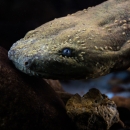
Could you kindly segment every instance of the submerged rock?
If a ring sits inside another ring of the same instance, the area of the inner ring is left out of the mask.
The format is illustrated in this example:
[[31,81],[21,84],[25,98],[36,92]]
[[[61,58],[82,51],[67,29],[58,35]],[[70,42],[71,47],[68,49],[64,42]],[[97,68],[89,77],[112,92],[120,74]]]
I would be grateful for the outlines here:
[[79,94],[76,94],[69,99],[66,105],[67,113],[70,117],[76,124],[77,128],[80,130],[108,130],[114,123],[118,123],[119,122],[123,125],[119,117],[119,114],[116,107],[116,104],[105,95],[100,93],[101,92],[97,89],[95,88],[91,88],[82,98]]

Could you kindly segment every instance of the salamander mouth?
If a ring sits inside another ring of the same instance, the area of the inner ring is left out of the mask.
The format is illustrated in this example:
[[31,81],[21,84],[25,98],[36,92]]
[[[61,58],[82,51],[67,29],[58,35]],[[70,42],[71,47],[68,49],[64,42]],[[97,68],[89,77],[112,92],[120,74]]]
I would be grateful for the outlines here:
[[24,66],[23,66],[17,62],[13,61],[14,64],[16,68],[22,72],[31,76],[39,76],[43,75],[38,72],[34,72],[36,71],[31,70],[28,68]]
[[42,70],[42,72],[32,70],[24,66],[23,66],[17,62],[13,61],[14,64],[16,68],[22,72],[31,76],[33,76],[49,79],[79,79],[83,78],[77,75],[77,78],[76,76],[75,78],[76,74],[75,76],[73,75],[74,76],[70,75],[64,75],[64,73],[59,73],[61,74],[55,73],[53,71],[50,73]]

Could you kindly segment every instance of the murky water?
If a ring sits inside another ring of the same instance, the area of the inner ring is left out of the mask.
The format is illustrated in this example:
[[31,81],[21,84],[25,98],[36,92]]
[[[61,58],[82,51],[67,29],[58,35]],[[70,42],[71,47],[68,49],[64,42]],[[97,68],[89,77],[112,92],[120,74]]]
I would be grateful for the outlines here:
[[[116,95],[126,97],[130,97],[130,91],[128,91],[130,88],[130,72],[126,71],[121,71],[123,72],[112,73],[102,77],[96,79],[88,80],[77,80],[65,81],[61,81],[61,83],[65,91],[66,91],[73,94],[78,93],[81,95],[84,95],[89,89],[95,87],[93,88],[98,88],[101,92],[105,94],[110,98],[111,98]],[[116,92],[112,92],[113,87],[122,88],[124,89],[124,91]]]

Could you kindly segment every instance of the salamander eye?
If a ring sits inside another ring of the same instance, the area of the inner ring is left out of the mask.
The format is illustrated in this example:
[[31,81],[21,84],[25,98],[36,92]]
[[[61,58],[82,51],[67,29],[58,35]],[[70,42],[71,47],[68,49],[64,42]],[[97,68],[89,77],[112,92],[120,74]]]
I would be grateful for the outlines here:
[[64,56],[71,57],[72,55],[72,49],[68,48],[64,48],[62,51],[62,55]]

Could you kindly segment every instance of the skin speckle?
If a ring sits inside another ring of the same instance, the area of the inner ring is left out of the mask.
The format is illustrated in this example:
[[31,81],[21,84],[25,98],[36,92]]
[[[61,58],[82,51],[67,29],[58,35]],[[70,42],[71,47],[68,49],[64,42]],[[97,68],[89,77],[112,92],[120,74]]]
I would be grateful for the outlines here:
[[112,50],[112,47],[109,46],[108,49]]
[[100,47],[100,50],[103,51],[104,50],[103,47]]
[[88,40],[92,40],[94,38],[89,37]]
[[120,48],[121,47],[117,46],[117,50],[120,50]]
[[115,20],[114,23],[118,23],[118,20]]
[[125,24],[124,22],[123,26],[127,26],[126,22]]
[[81,57],[81,60],[84,61],[84,59],[85,58]]
[[81,48],[86,49],[88,47],[83,47]]
[[79,41],[77,41],[77,43],[82,43]]
[[125,30],[129,29],[125,26],[122,28]]
[[125,35],[127,33],[123,32],[122,35]]
[[70,43],[72,40],[73,39],[69,39]]
[[81,53],[77,56],[83,57]]
[[97,51],[98,49],[98,47],[96,46],[94,46]]
[[124,22],[120,21],[118,22],[121,24]]
[[108,29],[108,32],[112,32],[112,29]]
[[86,13],[87,11],[87,9],[83,9],[83,12]]
[[77,37],[74,38],[79,39],[78,35]]
[[106,50],[109,48],[106,46],[103,48]]
[[81,54],[85,54],[85,52],[81,52]]
[[122,20],[123,24],[124,23],[128,22],[126,20]]

